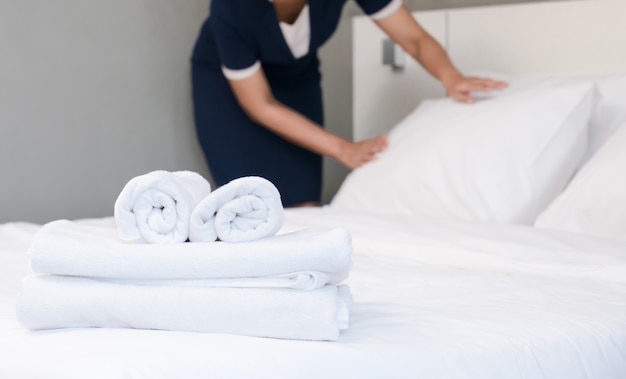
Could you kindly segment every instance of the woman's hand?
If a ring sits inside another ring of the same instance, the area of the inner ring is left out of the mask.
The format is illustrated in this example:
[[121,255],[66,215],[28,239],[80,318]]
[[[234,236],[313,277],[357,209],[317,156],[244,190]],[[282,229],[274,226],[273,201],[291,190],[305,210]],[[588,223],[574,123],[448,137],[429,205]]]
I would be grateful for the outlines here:
[[470,104],[474,102],[474,99],[470,96],[470,92],[490,92],[490,91],[503,89],[507,87],[507,83],[500,81],[486,78],[470,77],[466,77],[459,75],[442,82],[450,97],[458,101]]
[[386,150],[388,145],[388,137],[385,135],[384,135],[358,142],[345,142],[337,159],[346,166],[351,169],[359,167],[371,161],[376,159],[378,154]]

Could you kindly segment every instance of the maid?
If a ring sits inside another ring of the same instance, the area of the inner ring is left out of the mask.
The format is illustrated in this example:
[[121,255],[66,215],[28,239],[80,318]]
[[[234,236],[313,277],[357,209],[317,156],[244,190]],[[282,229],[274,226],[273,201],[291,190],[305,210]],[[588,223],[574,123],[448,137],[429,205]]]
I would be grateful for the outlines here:
[[[322,103],[321,76],[317,51],[336,29],[346,0],[211,0],[210,13],[200,32],[192,54],[192,73],[193,97],[196,131],[214,181],[219,186],[241,176],[261,176],[273,182],[280,191],[284,207],[320,205],[322,178],[322,156],[332,157],[350,168],[356,168],[372,160],[387,147],[387,136],[382,136],[358,142],[348,141],[325,130]],[[449,95],[460,101],[471,102],[470,91],[485,91],[501,87],[503,83],[486,79],[465,77],[456,69],[443,49],[416,21],[400,0],[355,0],[365,13],[394,41],[443,84]]]

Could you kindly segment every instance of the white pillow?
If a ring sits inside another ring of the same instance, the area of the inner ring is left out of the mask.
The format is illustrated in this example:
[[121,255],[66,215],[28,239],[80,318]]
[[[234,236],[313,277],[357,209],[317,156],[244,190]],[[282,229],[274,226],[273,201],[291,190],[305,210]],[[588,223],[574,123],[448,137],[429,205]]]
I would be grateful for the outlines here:
[[566,189],[537,219],[535,226],[542,228],[558,229],[600,236],[606,236],[626,239],[626,121],[611,137],[592,158],[576,175]]
[[590,124],[589,147],[586,161],[607,141],[616,130],[626,124],[626,74],[620,74],[618,75],[609,75],[595,78],[595,82],[597,86],[598,102],[594,110]]
[[507,92],[467,105],[448,98],[426,101],[397,125],[390,133],[390,147],[378,159],[350,173],[331,202],[331,208],[356,209],[391,214],[410,214],[460,220],[531,224],[539,213],[561,192],[586,152],[587,127],[593,104],[593,84],[587,83],[551,88],[531,89]]
[[[587,154],[583,162],[587,161],[594,154],[619,126],[626,122],[626,73],[608,74],[592,74],[562,75],[546,74],[524,75],[508,75],[500,73],[490,72],[486,73],[476,73],[471,76],[481,76],[503,80],[509,83],[509,87],[505,91],[511,92],[531,88],[549,88],[580,83],[592,82],[596,84],[596,102],[591,117],[589,128],[589,142]],[[476,96],[483,96],[481,93]]]

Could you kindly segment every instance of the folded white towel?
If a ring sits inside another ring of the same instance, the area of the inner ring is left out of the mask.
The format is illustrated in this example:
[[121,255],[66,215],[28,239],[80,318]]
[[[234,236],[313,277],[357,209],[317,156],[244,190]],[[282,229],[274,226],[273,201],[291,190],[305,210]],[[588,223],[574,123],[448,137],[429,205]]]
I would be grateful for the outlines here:
[[348,286],[326,286],[314,291],[298,291],[286,289],[226,288],[172,286],[119,284],[78,277],[46,276],[31,275],[24,279],[17,301],[17,318],[24,327],[31,329],[45,329],[91,327],[130,328],[223,333],[289,339],[322,340],[337,340],[340,330],[348,328],[349,317],[350,295]]
[[236,179],[218,188],[207,196],[196,206],[191,215],[189,239],[195,242],[209,242],[218,239],[229,242],[238,242],[251,241],[276,234],[283,224],[283,208],[279,192],[273,184],[265,178],[251,176]]
[[123,240],[160,244],[184,242],[189,238],[189,219],[193,209],[211,190],[210,185],[207,180],[197,173],[189,171],[183,171],[171,172],[158,170],[133,178],[126,184],[116,200],[114,207],[114,216],[118,227],[119,237]]
[[322,272],[307,271],[260,277],[193,279],[124,279],[91,277],[100,281],[121,284],[129,284],[146,286],[163,285],[194,287],[235,288],[286,288],[298,290],[314,290],[324,286],[337,284],[343,280],[343,277],[333,274]]
[[344,229],[311,229],[276,235],[254,241],[238,243],[216,242],[163,245],[126,243],[118,239],[115,225],[94,226],[65,220],[56,220],[45,225],[35,234],[30,250],[31,266],[34,272],[67,275],[127,279],[194,279],[279,278],[285,279],[291,276],[286,282],[300,281],[306,284],[304,289],[317,288],[323,285],[338,283],[348,276],[351,264],[352,244],[350,234]]

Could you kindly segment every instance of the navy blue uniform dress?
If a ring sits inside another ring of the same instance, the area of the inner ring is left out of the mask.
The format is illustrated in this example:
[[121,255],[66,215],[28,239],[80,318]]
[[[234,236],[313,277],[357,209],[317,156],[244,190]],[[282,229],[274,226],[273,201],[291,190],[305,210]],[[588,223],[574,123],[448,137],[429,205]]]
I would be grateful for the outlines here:
[[[322,157],[293,144],[251,120],[239,105],[221,69],[243,70],[260,62],[275,99],[320,125],[324,125],[322,101],[321,79],[317,50],[335,31],[346,0],[309,0],[310,34],[309,52],[304,56],[296,59],[283,36],[273,4],[267,0],[211,0],[209,16],[202,27],[192,54],[192,77],[194,112],[197,135],[215,183],[220,186],[235,178],[246,176],[262,176],[273,182],[281,193],[283,204],[287,206],[305,202],[319,202],[321,197]],[[366,14],[374,15],[389,6],[392,0],[356,0]]]

